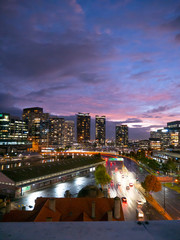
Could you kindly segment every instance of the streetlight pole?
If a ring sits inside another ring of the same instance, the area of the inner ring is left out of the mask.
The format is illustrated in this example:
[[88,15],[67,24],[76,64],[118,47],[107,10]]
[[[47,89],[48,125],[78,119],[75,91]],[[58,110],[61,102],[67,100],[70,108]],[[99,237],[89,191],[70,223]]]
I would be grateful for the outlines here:
[[165,210],[165,185],[164,187],[164,212]]

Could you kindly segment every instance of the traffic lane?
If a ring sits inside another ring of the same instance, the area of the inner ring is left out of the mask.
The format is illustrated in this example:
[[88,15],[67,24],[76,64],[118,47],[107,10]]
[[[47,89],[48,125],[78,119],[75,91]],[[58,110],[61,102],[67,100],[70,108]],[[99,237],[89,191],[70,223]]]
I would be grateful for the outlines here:
[[[180,219],[180,194],[176,192],[173,190],[166,188],[165,197],[165,205],[167,211],[173,218],[174,219]],[[145,181],[144,180],[145,176],[149,174],[146,170],[138,168],[136,163],[129,159],[125,158],[125,164],[126,164],[129,171],[137,171],[136,174],[138,176],[139,182]],[[163,208],[164,204],[164,188],[163,186],[162,191],[155,193],[152,194],[153,196]]]
[[152,193],[152,195],[159,203],[163,208],[164,206],[165,203],[165,208],[166,210],[170,215],[173,219],[180,219],[180,194],[170,189],[163,186],[161,191],[156,193]]
[[140,182],[144,181],[145,177],[150,173],[148,172],[144,169],[139,166],[138,164],[131,160],[126,158],[124,158],[124,164],[127,168],[130,171],[135,173],[138,178]]
[[[124,215],[126,220],[146,220],[146,216],[143,217],[145,218],[138,219],[137,216],[136,210],[138,206],[137,205],[137,200],[141,200],[143,196],[141,196],[141,193],[136,190],[134,186],[132,187],[129,186],[130,183],[134,184],[135,180],[135,176],[133,173],[125,171],[120,174],[120,172],[118,171],[112,171],[111,173],[114,186],[113,189],[111,196],[113,195],[115,198],[115,189],[116,187],[117,194],[120,198],[125,197],[127,198],[127,203],[122,202],[123,212],[124,210]],[[129,189],[129,190],[126,189],[127,185]],[[118,186],[118,183],[120,183],[120,186]]]
[[[116,173],[112,173],[112,178],[115,186],[117,182],[118,183],[121,183],[121,186],[118,186],[118,190],[117,192],[119,197],[121,197],[125,196],[127,199],[127,203],[123,203],[122,205],[124,210],[125,219],[130,220],[137,220],[136,208],[140,206],[138,205],[137,207],[137,200],[140,200],[144,202],[145,200],[144,196],[134,187],[130,187],[130,190],[126,190],[126,186],[129,186],[129,182],[130,184],[132,181],[133,185],[135,181],[134,175],[135,176],[132,172],[122,172],[122,174],[121,175],[119,171],[114,172]],[[142,209],[144,213],[144,219],[140,219],[143,220],[162,220],[164,219],[162,215],[150,205],[147,203],[146,203],[142,205]],[[114,198],[115,196],[115,191],[114,193]],[[124,176],[124,177],[121,176],[125,175]]]

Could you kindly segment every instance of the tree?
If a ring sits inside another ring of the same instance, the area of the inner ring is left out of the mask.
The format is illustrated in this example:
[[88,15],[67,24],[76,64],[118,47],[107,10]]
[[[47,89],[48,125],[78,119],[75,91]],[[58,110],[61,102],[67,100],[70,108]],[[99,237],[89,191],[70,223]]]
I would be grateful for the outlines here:
[[96,183],[101,185],[103,189],[103,186],[109,183],[110,183],[111,179],[110,175],[106,172],[106,167],[105,169],[104,165],[99,165],[96,169],[95,173],[95,177]]
[[169,172],[172,171],[174,172],[176,169],[176,165],[172,160],[168,160],[166,164],[167,164],[167,167]]
[[148,192],[152,191],[155,192],[161,191],[162,187],[161,183],[156,176],[152,175],[147,175],[144,182],[142,183],[142,187]]

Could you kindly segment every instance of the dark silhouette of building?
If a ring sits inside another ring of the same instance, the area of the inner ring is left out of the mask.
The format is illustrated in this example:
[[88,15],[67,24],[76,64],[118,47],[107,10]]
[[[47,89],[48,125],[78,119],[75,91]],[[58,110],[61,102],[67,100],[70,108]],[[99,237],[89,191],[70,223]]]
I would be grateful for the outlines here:
[[63,147],[64,143],[64,118],[54,117],[52,118],[50,118],[50,122],[49,135],[49,144],[52,145],[56,145],[60,147]]
[[116,126],[116,146],[119,146],[124,147],[128,146],[128,126],[126,125],[120,125]]
[[88,143],[90,140],[90,117],[89,113],[78,113],[77,116],[77,142],[80,143]]
[[105,145],[106,127],[106,120],[105,116],[100,116],[96,115],[95,120],[95,134],[96,132],[95,136],[96,142],[101,145]]

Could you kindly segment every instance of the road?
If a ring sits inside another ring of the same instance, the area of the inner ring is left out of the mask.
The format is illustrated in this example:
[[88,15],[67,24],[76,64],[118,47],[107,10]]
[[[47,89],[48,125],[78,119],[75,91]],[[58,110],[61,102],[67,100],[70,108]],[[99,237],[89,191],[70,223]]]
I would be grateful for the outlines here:
[[[109,186],[109,193],[111,198],[113,198],[117,196],[121,198],[126,196],[127,202],[128,203],[122,203],[122,204],[125,220],[140,220],[138,221],[147,220],[152,220],[150,219],[157,220],[162,220],[164,219],[156,210],[149,206],[142,194],[134,187],[134,183],[136,182],[136,177],[134,173],[127,170],[126,168],[120,169],[118,167],[115,167],[115,170],[111,170],[112,183]],[[144,214],[144,218],[138,218],[136,211],[137,208],[141,208]],[[138,200],[142,202],[142,206],[136,204]],[[129,183],[130,184],[131,182],[132,186],[130,187]]]
[[[168,188],[166,188],[162,187],[162,189],[160,192],[154,193],[152,195],[158,202],[163,208],[164,206],[164,196],[165,198],[165,208],[172,218],[176,220],[180,219],[180,194],[175,191]],[[127,158],[124,159],[124,164],[128,170],[129,171],[135,174],[136,177],[138,177],[139,181],[140,182],[144,181],[145,178],[149,173],[145,170],[140,167],[134,162],[131,160]]]

